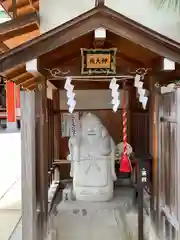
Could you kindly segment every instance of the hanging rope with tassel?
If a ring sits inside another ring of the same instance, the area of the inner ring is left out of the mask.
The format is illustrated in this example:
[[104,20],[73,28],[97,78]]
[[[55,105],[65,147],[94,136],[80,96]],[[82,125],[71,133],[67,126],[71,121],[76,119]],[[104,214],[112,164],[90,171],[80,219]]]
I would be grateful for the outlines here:
[[[124,146],[123,151],[123,155],[121,156],[120,163],[120,167],[119,171],[122,172],[128,173],[132,171],[132,168],[130,159],[128,158],[127,149],[127,117],[126,100],[126,93],[125,88],[124,89],[123,94],[123,107],[122,112],[123,128],[123,142]],[[124,88],[125,87],[125,83],[124,81]]]

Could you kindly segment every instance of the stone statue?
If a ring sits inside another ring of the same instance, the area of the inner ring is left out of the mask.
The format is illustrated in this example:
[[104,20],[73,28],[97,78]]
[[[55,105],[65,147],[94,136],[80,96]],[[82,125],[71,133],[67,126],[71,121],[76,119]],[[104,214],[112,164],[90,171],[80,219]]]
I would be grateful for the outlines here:
[[[124,144],[125,143],[121,142],[116,146],[116,152],[119,156],[119,159],[121,157],[124,151]],[[133,152],[133,150],[130,144],[127,143],[127,154],[129,158],[130,156]]]
[[79,136],[74,136],[69,139],[69,147],[70,153],[67,159],[71,161],[71,169],[70,174],[73,179],[73,191],[74,195],[77,200],[98,201],[106,201],[110,200],[113,196],[113,183],[116,179],[115,168],[115,163],[116,151],[114,142],[101,122],[98,117],[97,117],[91,113],[86,113],[81,117],[80,122],[80,129]]

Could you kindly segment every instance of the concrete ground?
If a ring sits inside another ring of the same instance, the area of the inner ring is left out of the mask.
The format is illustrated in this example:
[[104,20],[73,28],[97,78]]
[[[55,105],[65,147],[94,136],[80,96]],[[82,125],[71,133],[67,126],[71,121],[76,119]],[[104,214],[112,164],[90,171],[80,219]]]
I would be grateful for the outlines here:
[[[82,240],[86,239],[91,240],[97,240],[101,239],[106,240],[138,240],[138,215],[137,210],[133,203],[133,197],[134,193],[132,188],[126,187],[116,187],[114,197],[111,201],[98,203],[99,202],[71,201],[61,201],[62,197],[59,194],[59,201],[56,201],[56,208],[52,216],[50,226],[51,224],[51,232],[49,236],[48,240]],[[145,239],[150,240],[158,240],[157,238],[149,216],[144,212],[144,227]]]
[[56,240],[82,240],[86,239],[91,240],[97,240],[101,239],[108,240],[110,239],[115,240],[130,240],[131,238],[126,222],[126,216],[127,212],[131,210],[133,205],[133,190],[130,188],[116,188],[115,195],[112,201],[100,203],[96,202],[70,201],[60,202],[57,208],[57,214],[54,218],[54,228],[56,231]]
[[[21,153],[20,134],[19,132],[13,133],[7,133],[4,131],[0,131],[0,150],[1,148],[0,155],[0,224],[0,240],[10,240],[15,230],[21,219]],[[21,238],[16,238],[19,240]]]

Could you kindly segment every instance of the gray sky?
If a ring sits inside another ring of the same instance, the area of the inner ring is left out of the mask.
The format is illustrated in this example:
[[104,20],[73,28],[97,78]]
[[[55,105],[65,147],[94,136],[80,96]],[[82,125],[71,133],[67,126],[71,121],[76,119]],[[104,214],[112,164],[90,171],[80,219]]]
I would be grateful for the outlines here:
[[7,14],[2,7],[1,5],[0,8],[0,23],[10,20],[10,18]]

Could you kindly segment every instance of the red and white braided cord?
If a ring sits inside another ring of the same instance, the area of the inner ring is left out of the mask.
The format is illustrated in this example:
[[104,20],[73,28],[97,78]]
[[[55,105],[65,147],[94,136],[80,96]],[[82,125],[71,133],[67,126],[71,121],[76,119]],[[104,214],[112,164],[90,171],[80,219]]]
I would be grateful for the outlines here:
[[123,155],[127,155],[127,115],[126,106],[124,106],[123,111],[123,138],[124,150]]
[[122,115],[123,119],[122,118],[123,122],[123,140],[124,148],[123,155],[126,155],[127,157],[127,117],[126,102],[126,92],[124,89],[123,98],[123,117]]

